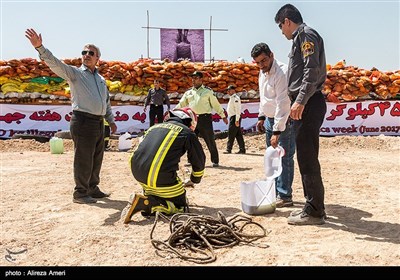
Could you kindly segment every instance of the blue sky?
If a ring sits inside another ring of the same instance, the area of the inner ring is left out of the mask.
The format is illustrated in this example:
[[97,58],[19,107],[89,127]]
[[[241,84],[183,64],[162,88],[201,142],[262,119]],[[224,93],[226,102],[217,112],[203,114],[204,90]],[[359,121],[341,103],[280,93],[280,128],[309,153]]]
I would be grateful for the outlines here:
[[[304,22],[318,31],[324,39],[327,59],[327,63],[334,64],[343,59],[350,65],[368,69],[375,67],[383,71],[400,70],[400,1],[235,1],[67,1],[0,0],[1,16],[1,44],[0,59],[6,60],[30,57],[37,58],[37,54],[23,34],[25,29],[32,27],[42,34],[45,46],[60,58],[71,58],[80,57],[80,51],[85,43],[94,43],[101,48],[103,60],[116,60],[126,62],[135,61],[142,56],[147,58],[147,28],[147,10],[149,14],[149,27],[209,29],[211,16],[213,29],[228,29],[228,31],[212,31],[210,48],[210,32],[205,31],[205,58],[210,59],[210,49],[212,58],[233,61],[242,56],[246,62],[251,62],[250,51],[257,42],[267,42],[278,60],[287,63],[291,42],[284,37],[274,21],[277,10],[286,3],[293,3],[302,13]],[[160,58],[160,32],[156,29],[149,29],[149,57]]]

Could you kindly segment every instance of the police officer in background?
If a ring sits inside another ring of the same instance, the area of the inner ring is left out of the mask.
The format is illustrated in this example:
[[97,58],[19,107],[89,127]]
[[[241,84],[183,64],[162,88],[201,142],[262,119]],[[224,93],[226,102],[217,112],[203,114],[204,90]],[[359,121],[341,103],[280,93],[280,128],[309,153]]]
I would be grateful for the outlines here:
[[147,97],[146,97],[143,111],[146,112],[146,108],[150,103],[150,110],[149,115],[150,123],[150,127],[154,125],[155,121],[156,116],[158,124],[163,122],[164,114],[164,108],[163,104],[165,103],[167,105],[167,109],[170,110],[170,101],[168,96],[166,92],[163,88],[160,87],[160,80],[156,79],[154,81],[154,88],[149,89]]
[[296,137],[296,150],[298,163],[301,176],[306,203],[302,210],[292,212],[288,219],[288,224],[299,225],[307,225],[324,224],[326,216],[324,202],[324,186],[322,180],[320,164],[318,159],[319,149],[319,133],[327,109],[324,96],[321,91],[326,78],[326,60],[323,40],[317,32],[305,24],[298,9],[290,4],[286,4],[279,9],[275,17],[275,21],[286,38],[293,41],[291,51],[289,55],[288,76],[288,92],[291,103],[290,116],[293,121]]
[[224,154],[229,154],[232,152],[232,148],[235,140],[236,139],[239,146],[239,150],[237,154],[246,154],[245,144],[241,128],[241,101],[240,97],[236,94],[234,85],[228,85],[227,92],[230,97],[228,102],[227,109],[228,116],[229,120],[228,133],[228,138],[226,152],[225,150]]
[[212,115],[212,111],[215,110],[219,116],[223,119],[224,123],[228,124],[227,118],[225,115],[224,110],[216,97],[212,89],[203,85],[203,73],[198,70],[191,74],[193,83],[193,87],[186,91],[175,108],[189,107],[195,111],[198,115],[198,123],[195,131],[196,135],[200,135],[204,140],[210,152],[212,165],[214,167],[219,167],[219,156],[215,140],[214,133]]

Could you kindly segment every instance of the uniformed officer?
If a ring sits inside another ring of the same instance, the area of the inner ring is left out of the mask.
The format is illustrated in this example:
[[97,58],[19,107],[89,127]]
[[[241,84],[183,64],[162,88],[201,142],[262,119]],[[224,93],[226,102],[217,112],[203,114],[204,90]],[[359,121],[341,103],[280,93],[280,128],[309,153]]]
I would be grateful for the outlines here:
[[298,163],[301,176],[306,203],[302,210],[293,212],[288,219],[288,223],[296,225],[323,224],[325,221],[324,192],[324,188],[322,180],[320,164],[318,159],[319,147],[319,133],[326,111],[326,105],[324,97],[321,91],[326,78],[326,60],[323,40],[317,32],[305,24],[298,9],[289,3],[280,8],[275,17],[275,21],[286,38],[293,41],[292,48],[289,55],[288,78],[288,93],[292,103],[290,112],[290,116],[293,120],[294,128],[296,132],[296,150]]
[[229,120],[228,133],[227,150],[223,153],[231,153],[235,138],[239,146],[238,154],[245,154],[246,152],[244,139],[242,134],[241,125],[241,101],[240,97],[236,94],[234,85],[228,85],[227,92],[230,97],[228,102],[227,109],[228,116]]
[[164,102],[167,106],[167,109],[170,110],[170,101],[168,96],[166,92],[163,88],[160,87],[160,80],[156,79],[154,81],[154,87],[150,89],[149,88],[148,94],[145,100],[144,107],[143,111],[146,112],[147,106],[150,105],[149,117],[150,123],[150,127],[154,125],[155,121],[155,117],[156,118],[158,123],[162,123],[163,122],[164,112]]
[[203,85],[203,73],[198,70],[191,74],[193,83],[193,87],[186,91],[175,108],[189,107],[195,111],[198,115],[198,123],[195,131],[196,135],[200,135],[204,140],[210,152],[212,165],[214,167],[219,167],[219,156],[215,140],[214,133],[212,115],[212,111],[215,110],[218,115],[222,118],[225,124],[229,123],[222,107],[211,88]]

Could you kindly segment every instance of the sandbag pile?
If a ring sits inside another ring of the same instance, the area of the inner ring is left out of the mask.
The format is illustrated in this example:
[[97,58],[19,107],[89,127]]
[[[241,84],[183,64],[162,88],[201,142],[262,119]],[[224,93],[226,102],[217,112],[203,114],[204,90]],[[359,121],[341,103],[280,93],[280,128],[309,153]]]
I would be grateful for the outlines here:
[[[236,85],[237,92],[241,92],[241,98],[251,100],[259,100],[258,87],[258,78],[259,70],[255,63],[247,63],[220,61],[209,63],[200,63],[183,60],[179,62],[162,61],[150,59],[141,59],[128,63],[117,61],[99,61],[98,69],[101,75],[105,78],[112,100],[139,103],[143,102],[155,78],[159,78],[170,97],[172,102],[177,101],[187,89],[193,85],[189,75],[195,71],[201,71],[205,72],[204,84],[213,89],[222,101],[227,100],[226,89],[228,85]],[[18,60],[0,61],[0,83],[1,89],[0,98],[49,99],[62,99],[67,100],[71,97],[68,83],[53,73],[44,62],[31,58],[25,58]],[[342,61],[333,66],[327,65],[328,75],[324,88],[329,101],[340,102],[367,99],[388,99],[396,97],[400,90],[400,70],[395,72],[382,72],[375,68],[367,70],[352,66],[347,66]],[[79,67],[82,63],[80,58],[62,60],[67,64]]]
[[[215,62],[206,64],[202,63],[196,63],[185,60],[179,62],[157,61],[150,59],[140,59],[130,63],[115,61],[100,61],[98,68],[100,73],[105,79],[112,96],[124,101],[138,101],[138,98],[126,98],[126,96],[140,96],[147,95],[148,90],[154,82],[154,78],[160,78],[163,82],[163,86],[172,98],[177,98],[193,85],[189,74],[195,71],[205,71],[204,83],[218,93],[225,93],[227,86],[234,83],[237,87],[237,91],[253,92],[253,97],[250,93],[248,98],[257,98],[256,93],[258,86],[258,69],[256,65],[243,63]],[[34,92],[69,97],[70,95],[68,84],[62,80],[53,80],[58,77],[43,62],[30,58],[20,60],[0,61],[0,82],[2,94],[13,93],[12,97],[16,97],[15,93]],[[81,66],[81,59],[63,59],[66,64],[77,66]]]
[[400,91],[400,70],[395,72],[382,72],[375,68],[367,70],[352,66],[346,66],[344,62],[342,61],[331,67],[329,64],[327,67],[327,79],[324,86],[324,92],[328,95],[328,99],[335,102],[360,100],[367,99],[390,99],[395,97]]

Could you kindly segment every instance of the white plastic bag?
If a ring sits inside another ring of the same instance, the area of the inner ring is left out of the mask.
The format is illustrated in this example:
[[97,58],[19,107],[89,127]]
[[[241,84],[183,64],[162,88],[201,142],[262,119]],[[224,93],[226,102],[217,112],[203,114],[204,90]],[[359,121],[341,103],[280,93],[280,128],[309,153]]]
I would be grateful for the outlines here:
[[131,149],[132,145],[132,135],[127,132],[125,132],[125,133],[119,136],[119,138],[118,147],[120,151],[126,151],[130,149]]
[[285,154],[285,150],[280,146],[278,146],[274,148],[270,145],[266,150],[264,156],[264,166],[265,172],[267,179],[272,179],[277,177],[281,174],[282,170],[282,158]]

